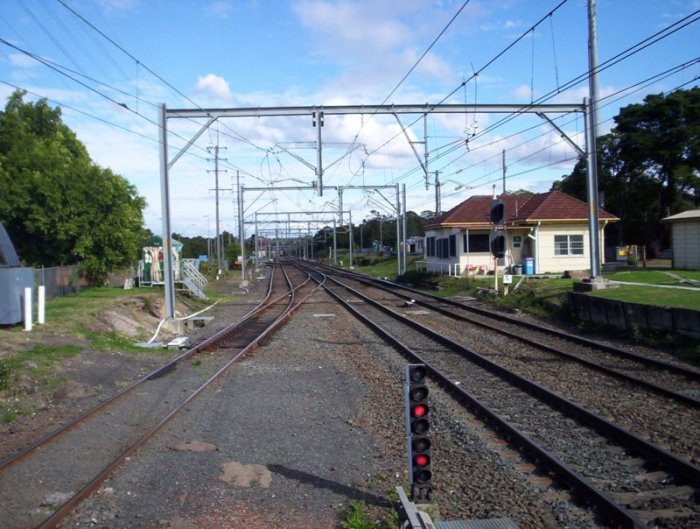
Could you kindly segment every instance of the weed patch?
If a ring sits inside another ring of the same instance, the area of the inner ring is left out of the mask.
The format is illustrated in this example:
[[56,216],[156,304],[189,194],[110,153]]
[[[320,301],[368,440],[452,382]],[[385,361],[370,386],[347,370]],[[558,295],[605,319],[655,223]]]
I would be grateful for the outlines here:
[[348,506],[343,514],[341,524],[344,529],[377,529],[371,521],[370,521],[365,513],[365,507],[362,502],[352,501]]

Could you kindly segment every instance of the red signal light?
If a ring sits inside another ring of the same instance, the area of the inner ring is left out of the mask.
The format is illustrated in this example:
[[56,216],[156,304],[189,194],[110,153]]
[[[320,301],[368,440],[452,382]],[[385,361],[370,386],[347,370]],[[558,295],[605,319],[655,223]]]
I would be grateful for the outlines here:
[[428,412],[428,410],[427,406],[420,404],[415,406],[412,409],[412,413],[413,417],[421,417],[425,416]]
[[415,465],[420,467],[428,465],[430,463],[430,459],[427,455],[421,454],[420,454],[415,457],[414,461]]

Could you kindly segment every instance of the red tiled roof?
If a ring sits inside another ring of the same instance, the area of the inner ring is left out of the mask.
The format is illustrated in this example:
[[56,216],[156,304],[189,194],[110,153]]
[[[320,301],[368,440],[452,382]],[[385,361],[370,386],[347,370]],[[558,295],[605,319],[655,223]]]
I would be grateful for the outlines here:
[[[499,197],[504,203],[506,210],[506,223],[510,225],[517,225],[540,221],[545,222],[553,222],[574,221],[583,222],[588,220],[588,204],[578,199],[559,191],[551,191],[533,195],[506,195]],[[493,197],[485,195],[471,197],[434,220],[428,222],[425,227],[451,226],[488,227],[490,223],[489,216]],[[599,213],[599,220],[615,221],[620,219],[600,208]]]

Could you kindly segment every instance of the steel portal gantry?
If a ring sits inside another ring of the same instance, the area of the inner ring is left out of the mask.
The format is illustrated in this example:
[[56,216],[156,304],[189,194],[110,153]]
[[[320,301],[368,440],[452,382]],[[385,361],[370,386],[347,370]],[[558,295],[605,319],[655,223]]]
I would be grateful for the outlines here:
[[[503,113],[510,114],[543,114],[580,112],[585,115],[586,132],[585,136],[589,167],[588,176],[589,197],[597,194],[597,177],[595,164],[591,167],[591,146],[595,141],[595,122],[590,115],[591,106],[585,98],[582,104],[429,104],[354,105],[224,108],[168,109],[164,103],[159,106],[161,195],[164,250],[164,266],[166,317],[170,319],[174,318],[174,275],[172,270],[169,171],[174,164],[217,119],[225,118],[311,116],[313,125],[317,130],[317,144],[316,185],[310,187],[319,191],[319,197],[323,195],[322,129],[325,116],[344,115],[427,114]],[[169,119],[189,119],[206,118],[206,122],[185,146],[169,162],[167,150],[167,124]],[[591,242],[591,274],[594,278],[600,274],[598,206],[595,200],[589,201],[589,231]]]

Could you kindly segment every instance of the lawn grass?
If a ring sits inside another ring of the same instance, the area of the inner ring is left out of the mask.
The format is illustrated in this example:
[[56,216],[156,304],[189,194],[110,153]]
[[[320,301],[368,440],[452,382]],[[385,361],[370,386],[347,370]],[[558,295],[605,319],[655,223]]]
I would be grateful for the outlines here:
[[687,280],[700,281],[700,271],[690,270],[650,269],[627,269],[603,274],[605,278],[615,281],[640,283],[651,284],[689,286],[687,282],[680,281],[677,277]]
[[636,303],[650,305],[659,307],[678,308],[682,308],[700,311],[700,289],[694,291],[690,290],[673,289],[659,288],[630,285],[621,285],[617,288],[614,288],[590,292],[588,295],[601,298],[631,303]]

